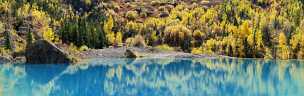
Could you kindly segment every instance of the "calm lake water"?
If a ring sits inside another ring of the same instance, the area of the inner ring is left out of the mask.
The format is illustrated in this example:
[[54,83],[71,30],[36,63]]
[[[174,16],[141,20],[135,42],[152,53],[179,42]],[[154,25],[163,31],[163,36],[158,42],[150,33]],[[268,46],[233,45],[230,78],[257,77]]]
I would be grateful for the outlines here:
[[23,64],[14,65],[10,64],[0,64],[0,96],[85,96],[170,96],[203,96],[207,95],[216,96],[272,96],[304,96],[304,62],[296,60],[281,61],[250,59],[230,59],[226,58],[212,59],[186,59],[182,58],[168,59],[153,59],[148,59],[94,59],[90,60],[85,64],[78,65],[56,64],[43,65]]

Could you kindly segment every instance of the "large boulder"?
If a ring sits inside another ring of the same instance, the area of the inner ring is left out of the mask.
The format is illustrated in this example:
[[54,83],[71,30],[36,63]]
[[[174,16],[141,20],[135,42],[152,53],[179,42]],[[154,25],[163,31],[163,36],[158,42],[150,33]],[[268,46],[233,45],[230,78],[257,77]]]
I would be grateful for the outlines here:
[[125,56],[128,58],[137,58],[138,56],[137,55],[133,50],[127,49],[125,53]]
[[25,54],[27,63],[34,64],[60,64],[73,63],[72,57],[71,59],[68,54],[59,48],[55,45],[45,40],[38,40],[33,43],[28,45],[26,49],[26,53]]

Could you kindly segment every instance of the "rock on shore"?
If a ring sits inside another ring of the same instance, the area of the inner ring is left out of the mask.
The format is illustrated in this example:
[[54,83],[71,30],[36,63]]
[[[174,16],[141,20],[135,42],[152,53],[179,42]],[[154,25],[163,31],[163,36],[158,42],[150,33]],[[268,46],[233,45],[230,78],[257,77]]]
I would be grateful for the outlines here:
[[28,46],[27,46],[25,55],[27,63],[34,64],[61,64],[72,63],[73,61],[66,52],[62,50],[53,44],[45,40],[38,40],[36,41]]
[[0,63],[6,63],[11,61],[11,58],[7,57],[0,56]]

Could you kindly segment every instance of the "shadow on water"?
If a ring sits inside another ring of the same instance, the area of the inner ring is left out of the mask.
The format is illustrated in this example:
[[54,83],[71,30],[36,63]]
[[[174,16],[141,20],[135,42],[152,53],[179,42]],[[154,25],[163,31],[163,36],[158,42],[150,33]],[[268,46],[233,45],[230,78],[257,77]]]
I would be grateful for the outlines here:
[[303,61],[292,60],[284,61],[279,61],[252,59],[233,59],[229,58],[207,59],[166,58],[166,59],[149,58],[143,59],[128,59],[124,58],[112,59],[93,59],[86,62],[88,64],[68,65],[60,65],[56,64],[42,65],[33,65],[29,64],[25,65],[20,65],[4,64],[0,65],[0,90],[1,94],[12,96],[16,95],[35,96],[94,96],[98,95],[147,96],[145,95],[153,96],[157,95],[166,96],[188,96],[217,95],[300,95],[304,95],[301,91],[304,87],[303,81],[304,79],[304,65]]
[[32,64],[29,64],[25,65],[19,65],[19,67],[24,67],[26,75],[27,75],[28,79],[31,79],[29,80],[34,81],[39,84],[46,84],[52,80],[54,78],[59,75],[65,70],[67,69],[68,65],[66,64],[59,64],[55,65],[51,64],[41,65]]

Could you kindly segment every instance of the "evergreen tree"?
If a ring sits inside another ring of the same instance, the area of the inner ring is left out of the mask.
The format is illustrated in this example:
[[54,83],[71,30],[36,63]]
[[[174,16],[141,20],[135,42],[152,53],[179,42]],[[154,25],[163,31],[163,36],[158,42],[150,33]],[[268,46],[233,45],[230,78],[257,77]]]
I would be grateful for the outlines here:
[[12,45],[11,34],[10,33],[6,28],[5,33],[5,48],[11,50],[12,50]]

